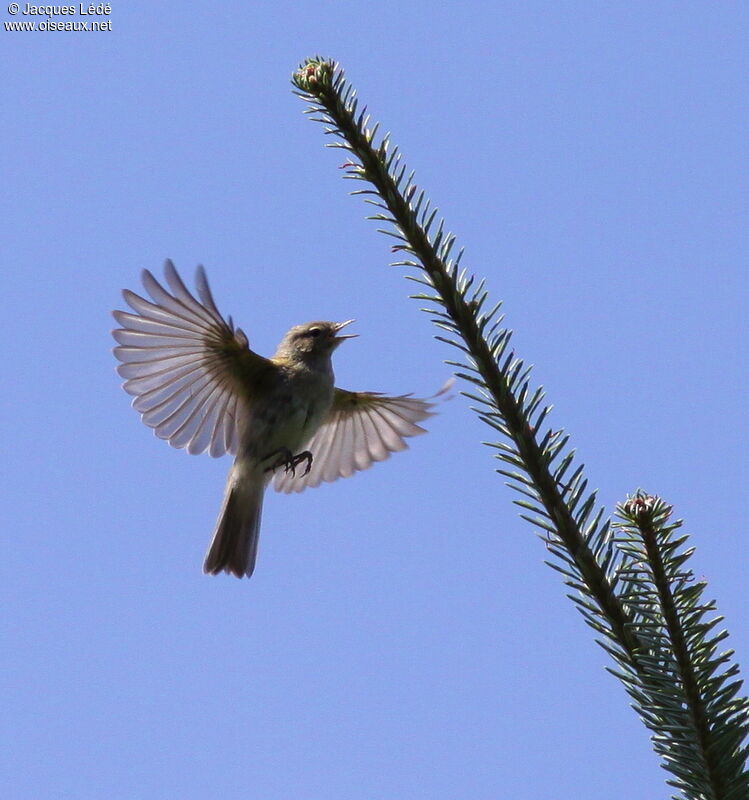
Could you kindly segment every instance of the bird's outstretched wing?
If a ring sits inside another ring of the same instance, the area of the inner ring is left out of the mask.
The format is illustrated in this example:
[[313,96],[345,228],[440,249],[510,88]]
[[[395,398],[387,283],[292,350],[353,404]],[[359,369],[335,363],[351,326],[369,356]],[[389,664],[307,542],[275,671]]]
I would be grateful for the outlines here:
[[317,487],[322,481],[330,482],[353,474],[389,457],[392,452],[408,449],[405,438],[424,433],[425,429],[415,424],[433,415],[432,408],[435,403],[407,395],[392,397],[375,393],[346,391],[336,388],[332,407],[326,419],[304,449],[311,451],[313,459],[310,471],[306,475],[302,466],[295,472],[280,470],[274,475],[274,488],[284,493],[299,492],[308,487]]
[[133,407],[141,413],[143,422],[154,430],[155,434],[177,448],[186,448],[189,453],[209,452],[213,457],[236,452],[238,439],[237,418],[244,402],[251,398],[252,387],[265,372],[273,369],[271,362],[251,351],[244,333],[222,317],[215,304],[203,268],[199,266],[196,275],[197,299],[186,287],[170,260],[165,262],[165,278],[171,293],[160,284],[148,270],[142,272],[142,282],[153,302],[125,289],[122,296],[135,313],[114,310],[113,315],[122,327],[111,332],[118,344],[112,352],[122,362],[117,371],[125,380],[123,388],[134,397]]

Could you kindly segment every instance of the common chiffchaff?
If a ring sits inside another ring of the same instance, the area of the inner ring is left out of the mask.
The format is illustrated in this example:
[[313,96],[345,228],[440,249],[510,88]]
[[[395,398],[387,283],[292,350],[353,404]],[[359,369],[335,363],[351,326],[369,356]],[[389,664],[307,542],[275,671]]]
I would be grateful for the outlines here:
[[165,262],[166,289],[145,269],[141,278],[152,302],[126,289],[122,296],[135,313],[119,311],[112,312],[121,327],[112,333],[119,346],[114,348],[126,392],[134,396],[133,406],[157,436],[190,453],[235,454],[235,460],[228,477],[222,506],[204,564],[204,572],[214,574],[225,571],[239,577],[251,575],[255,566],[263,493],[271,479],[279,492],[293,492],[351,475],[408,447],[403,439],[425,432],[416,423],[432,415],[433,403],[407,395],[391,397],[369,392],[353,392],[335,388],[331,357],[337,346],[353,335],[340,332],[352,322],[312,322],[290,328],[270,360],[253,352],[243,331],[222,317],[215,304],[202,266],[196,273],[197,298],[186,287],[171,261]]

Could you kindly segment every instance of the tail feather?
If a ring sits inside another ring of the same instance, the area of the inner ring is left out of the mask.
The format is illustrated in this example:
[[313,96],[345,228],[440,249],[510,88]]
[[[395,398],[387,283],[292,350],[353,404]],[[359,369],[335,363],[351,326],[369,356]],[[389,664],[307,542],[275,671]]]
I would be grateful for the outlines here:
[[261,475],[259,481],[246,478],[240,482],[237,478],[235,469],[233,469],[228,480],[223,503],[212,539],[205,558],[203,570],[207,574],[217,574],[224,571],[238,577],[251,576],[254,570],[257,552],[262,504],[265,485]]

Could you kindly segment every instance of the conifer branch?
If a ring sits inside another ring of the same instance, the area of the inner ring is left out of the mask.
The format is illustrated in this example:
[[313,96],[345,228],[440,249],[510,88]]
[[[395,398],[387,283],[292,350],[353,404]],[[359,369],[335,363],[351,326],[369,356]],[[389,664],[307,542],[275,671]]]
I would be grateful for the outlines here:
[[396,240],[391,250],[405,257],[394,263],[417,271],[406,276],[422,287],[415,295],[440,331],[436,338],[460,351],[460,361],[447,361],[472,388],[463,393],[477,404],[475,410],[481,419],[504,438],[488,443],[504,466],[497,470],[522,497],[514,502],[524,510],[521,516],[537,527],[555,561],[546,562],[561,574],[574,593],[568,595],[600,638],[596,640],[619,665],[609,670],[623,682],[646,726],[652,730],[654,747],[684,800],[745,800],[749,797],[746,740],[749,729],[749,700],[739,696],[738,664],[730,663],[732,651],[715,655],[727,632],[709,633],[721,618],[704,619],[716,606],[701,600],[704,583],[693,583],[691,573],[682,569],[693,550],[679,551],[687,537],[672,538],[680,523],[669,524],[670,506],[640,491],[617,509],[621,520],[613,525],[596,506],[596,492],[588,492],[582,465],[577,465],[566,434],[545,424],[552,407],[544,404],[544,389],[531,386],[530,370],[510,347],[512,332],[502,326],[501,303],[485,310],[488,293],[484,283],[460,267],[462,251],[451,257],[455,239],[415,181],[387,134],[377,139],[377,125],[370,129],[366,109],[359,111],[355,92],[335,63],[317,57],[303,62],[292,78],[297,94],[309,104],[307,111],[336,140],[329,145],[348,151],[345,178],[366,182],[369,187],[353,191],[376,209],[370,218],[391,226],[378,229]]
[[715,611],[715,603],[701,601],[705,582],[693,582],[692,572],[684,567],[694,551],[692,547],[680,552],[688,537],[674,537],[682,522],[668,522],[673,510],[659,498],[638,492],[617,509],[620,520],[613,528],[621,556],[617,571],[622,587],[621,595],[642,640],[648,642],[649,656],[640,658],[637,675],[626,664],[618,675],[623,681],[646,725],[654,732],[654,747],[664,760],[664,767],[677,776],[668,783],[680,789],[688,800],[749,798],[749,775],[746,771],[747,750],[741,743],[746,739],[749,721],[749,700],[736,697],[742,681],[727,682],[739,672],[735,663],[725,668],[734,651],[716,654],[718,645],[728,633],[708,634],[723,617],[704,618]]
[[[366,129],[366,110],[359,112],[355,93],[334,63],[317,58],[304,62],[292,77],[301,97],[311,104],[307,112],[326,125],[326,133],[341,139],[332,145],[347,150],[356,158],[345,163],[346,177],[367,182],[374,187],[378,201],[367,201],[388,212],[393,230],[384,231],[399,240],[392,250],[415,257],[395,264],[423,270],[422,275],[410,277],[434,292],[415,296],[445,310],[425,309],[438,325],[459,338],[447,341],[467,355],[461,376],[480,385],[480,394],[465,393],[482,406],[476,409],[481,419],[512,441],[511,450],[499,450],[497,457],[521,469],[530,479],[531,495],[537,503],[535,525],[539,520],[551,552],[565,552],[564,560],[572,570],[563,572],[569,579],[583,582],[595,598],[602,613],[596,620],[606,634],[633,659],[640,646],[628,627],[629,620],[592,550],[595,545],[604,548],[609,525],[584,527],[595,500],[595,492],[583,497],[586,486],[573,480],[566,484],[560,482],[572,458],[558,459],[566,440],[550,431],[542,440],[546,447],[541,448],[535,437],[551,408],[539,406],[544,395],[539,388],[528,401],[527,368],[508,346],[512,332],[503,328],[485,337],[484,332],[500,321],[498,305],[487,314],[480,314],[486,295],[483,281],[471,292],[475,279],[458,270],[462,253],[452,260],[449,256],[455,237],[445,231],[442,219],[433,233],[437,211],[412,182],[413,173],[404,181],[405,165],[395,172],[394,167],[401,159],[397,148],[391,148],[388,133],[375,145],[376,130]],[[519,481],[514,473],[509,475],[513,487]],[[550,466],[558,460],[560,466],[554,471]]]

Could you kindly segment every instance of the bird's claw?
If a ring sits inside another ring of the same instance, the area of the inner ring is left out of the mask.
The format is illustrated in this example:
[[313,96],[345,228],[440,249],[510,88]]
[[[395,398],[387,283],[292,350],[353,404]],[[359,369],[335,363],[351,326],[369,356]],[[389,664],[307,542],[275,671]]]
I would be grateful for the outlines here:
[[306,461],[306,466],[304,472],[302,473],[304,477],[310,472],[313,461],[313,457],[311,451],[304,451],[295,455],[292,460],[291,465],[286,465],[287,473],[290,469],[293,476],[295,473],[295,468],[304,461]]
[[286,473],[291,472],[292,476],[295,476],[297,467],[304,461],[306,461],[306,467],[303,475],[307,475],[311,469],[313,458],[311,451],[304,451],[295,455],[287,448],[281,448],[265,457],[265,460],[275,457],[275,459],[270,466],[266,467],[265,472],[274,471],[282,467]]

